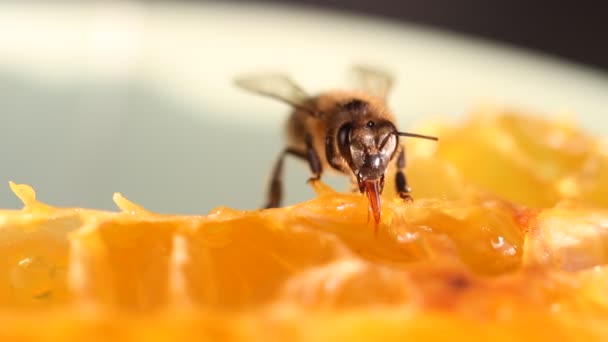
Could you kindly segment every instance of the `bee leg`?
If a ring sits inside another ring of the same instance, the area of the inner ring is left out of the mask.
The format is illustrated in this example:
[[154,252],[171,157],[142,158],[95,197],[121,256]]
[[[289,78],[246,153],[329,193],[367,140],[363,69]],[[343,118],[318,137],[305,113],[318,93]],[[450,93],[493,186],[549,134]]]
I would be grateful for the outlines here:
[[315,149],[314,149],[312,137],[310,134],[306,134],[305,138],[306,148],[307,149],[306,154],[306,158],[309,164],[309,166],[313,175],[308,181],[309,182],[316,181],[320,180],[322,169],[321,162],[317,153]]
[[395,183],[397,192],[401,198],[407,201],[412,201],[412,197],[410,196],[411,188],[407,184],[407,180],[403,170],[404,170],[405,166],[405,155],[403,146],[401,148],[397,160],[397,169]]
[[307,157],[307,154],[297,150],[289,148],[286,148],[279,156],[278,160],[276,162],[272,175],[272,177],[268,193],[268,199],[265,208],[275,208],[280,206],[282,198],[282,176],[283,164],[284,158],[288,155],[296,156],[296,157],[304,159]]

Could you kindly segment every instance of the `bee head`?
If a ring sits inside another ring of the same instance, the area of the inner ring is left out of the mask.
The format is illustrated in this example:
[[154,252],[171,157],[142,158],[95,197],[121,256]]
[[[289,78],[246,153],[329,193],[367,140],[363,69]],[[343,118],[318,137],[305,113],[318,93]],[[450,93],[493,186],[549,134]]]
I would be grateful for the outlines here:
[[384,175],[389,164],[398,150],[400,136],[434,140],[438,140],[436,137],[412,133],[398,131],[393,122],[373,113],[366,102],[356,99],[342,105],[342,109],[349,119],[338,128],[336,137],[339,153],[347,162],[358,181],[360,190],[365,191],[365,182],[378,182],[380,192],[382,191]]
[[337,139],[340,152],[345,159],[349,162],[350,167],[361,185],[362,182],[382,179],[387,168],[397,149],[398,143],[398,138],[395,127],[391,122],[384,120],[375,120],[372,119],[361,122],[350,122],[345,124],[339,129]]

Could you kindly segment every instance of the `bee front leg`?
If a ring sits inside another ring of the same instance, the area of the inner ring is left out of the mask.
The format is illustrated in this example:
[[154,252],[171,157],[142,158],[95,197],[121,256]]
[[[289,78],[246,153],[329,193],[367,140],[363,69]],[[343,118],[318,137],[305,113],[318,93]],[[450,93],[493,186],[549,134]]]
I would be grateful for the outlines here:
[[306,158],[308,162],[310,168],[313,175],[308,181],[309,182],[316,181],[320,180],[322,169],[321,162],[319,157],[315,149],[314,149],[312,136],[310,134],[306,134],[305,138],[306,150],[307,148],[306,154]]
[[407,180],[403,170],[404,170],[405,166],[405,154],[403,145],[400,149],[399,154],[397,160],[397,169],[395,183],[397,192],[401,198],[407,201],[412,201],[412,197],[410,196],[411,188],[407,184]]
[[280,206],[282,199],[282,178],[283,162],[286,156],[289,155],[304,159],[307,158],[307,154],[303,152],[290,148],[286,148],[279,156],[274,168],[268,193],[267,203],[264,208],[275,208]]

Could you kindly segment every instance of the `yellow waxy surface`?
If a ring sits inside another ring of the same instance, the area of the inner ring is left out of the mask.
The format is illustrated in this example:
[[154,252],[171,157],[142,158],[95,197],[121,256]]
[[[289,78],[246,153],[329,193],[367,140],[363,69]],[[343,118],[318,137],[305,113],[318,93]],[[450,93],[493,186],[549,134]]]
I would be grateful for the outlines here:
[[221,207],[204,216],[163,215],[150,212],[115,193],[114,199],[120,212],[107,212],[76,208],[55,208],[37,201],[30,186],[11,184],[11,188],[24,203],[22,211],[0,210],[0,340],[193,340],[207,339],[312,341],[406,339],[487,341],[546,340],[608,340],[608,183],[608,158],[599,141],[567,125],[504,113],[486,114],[473,117],[460,126],[434,125],[426,128],[442,137],[438,145],[413,140],[408,147],[408,179],[414,190],[414,202],[406,203],[394,198],[391,181],[387,181],[381,222],[375,235],[373,219],[368,218],[366,197],[356,194],[338,193],[321,183],[313,184],[318,197],[303,203],[281,209],[242,211]]

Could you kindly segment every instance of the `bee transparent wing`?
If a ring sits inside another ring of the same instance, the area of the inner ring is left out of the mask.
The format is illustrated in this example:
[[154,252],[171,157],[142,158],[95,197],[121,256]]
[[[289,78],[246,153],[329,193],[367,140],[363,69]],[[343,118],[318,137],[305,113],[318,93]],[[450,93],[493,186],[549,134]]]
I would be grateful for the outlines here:
[[382,98],[386,98],[392,87],[394,82],[394,80],[391,74],[385,71],[367,66],[361,65],[356,65],[352,69],[358,83],[366,91]]
[[280,100],[289,104],[295,108],[301,108],[312,112],[315,109],[307,108],[307,103],[310,97],[307,93],[298,86],[295,82],[285,75],[281,74],[257,74],[255,75],[250,75],[237,78],[235,82],[238,86],[246,90],[259,94]]

